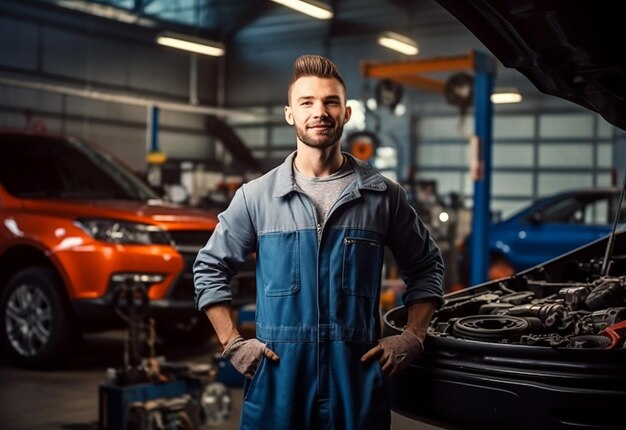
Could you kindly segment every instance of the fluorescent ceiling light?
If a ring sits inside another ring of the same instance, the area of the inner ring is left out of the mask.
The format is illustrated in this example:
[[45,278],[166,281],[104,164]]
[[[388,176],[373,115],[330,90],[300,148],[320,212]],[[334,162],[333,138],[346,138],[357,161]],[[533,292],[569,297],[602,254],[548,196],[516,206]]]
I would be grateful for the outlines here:
[[169,32],[165,32],[157,35],[157,43],[161,45],[167,46],[200,54],[212,56],[223,56],[225,53],[225,48],[223,44],[196,37]]
[[509,89],[505,90],[499,90],[491,95],[491,103],[497,104],[518,103],[522,101],[522,95],[517,90],[513,89]]
[[275,2],[315,18],[324,20],[333,18],[333,11],[327,4],[312,0],[271,0]]
[[416,55],[419,51],[418,47],[416,42],[409,38],[400,34],[392,32],[385,32],[379,37],[378,42],[380,45],[404,54],[407,55]]

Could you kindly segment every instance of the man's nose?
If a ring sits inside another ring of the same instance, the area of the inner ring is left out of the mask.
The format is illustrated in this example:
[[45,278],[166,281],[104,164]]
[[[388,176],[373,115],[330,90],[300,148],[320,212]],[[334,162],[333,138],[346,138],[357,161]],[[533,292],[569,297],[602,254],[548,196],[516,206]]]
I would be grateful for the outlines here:
[[315,103],[314,105],[314,109],[313,113],[316,118],[323,118],[328,116],[328,113],[324,104],[322,103]]

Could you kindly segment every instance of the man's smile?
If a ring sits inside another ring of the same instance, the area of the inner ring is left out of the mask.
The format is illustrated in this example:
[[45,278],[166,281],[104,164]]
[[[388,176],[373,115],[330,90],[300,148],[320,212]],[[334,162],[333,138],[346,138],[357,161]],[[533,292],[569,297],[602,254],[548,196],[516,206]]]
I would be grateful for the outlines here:
[[309,125],[308,127],[309,129],[322,130],[332,128],[333,124],[329,123],[319,123],[321,124],[317,124]]

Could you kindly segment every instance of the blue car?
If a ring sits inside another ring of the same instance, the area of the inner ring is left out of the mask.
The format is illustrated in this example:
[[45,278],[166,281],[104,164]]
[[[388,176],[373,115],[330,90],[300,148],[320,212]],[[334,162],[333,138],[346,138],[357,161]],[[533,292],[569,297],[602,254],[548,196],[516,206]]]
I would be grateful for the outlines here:
[[[538,199],[528,206],[503,221],[494,224],[490,227],[488,248],[491,260],[488,276],[489,281],[511,275],[524,269],[540,264],[610,233],[617,208],[619,193],[619,188],[606,187],[601,188],[569,190]],[[468,250],[471,236],[467,236],[460,257],[461,279],[466,281],[469,271]],[[622,211],[619,222],[622,226],[626,221],[626,213]]]

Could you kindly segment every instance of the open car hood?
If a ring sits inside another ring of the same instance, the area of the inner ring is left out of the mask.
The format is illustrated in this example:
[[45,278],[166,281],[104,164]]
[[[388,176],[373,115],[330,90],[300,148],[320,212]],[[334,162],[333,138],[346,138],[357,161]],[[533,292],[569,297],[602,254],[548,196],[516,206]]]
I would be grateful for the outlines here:
[[[616,234],[609,274],[603,275],[601,270],[608,238],[600,239],[547,262],[511,276],[445,295],[446,304],[434,314],[425,343],[425,350],[402,374],[390,381],[393,410],[404,415],[430,419],[460,428],[506,428],[613,429],[624,428],[622,412],[626,397],[626,230]],[[399,334],[406,323],[407,313],[402,306],[384,314],[384,335]]]
[[626,52],[624,45],[626,39],[626,27],[623,23],[623,3],[618,1],[592,2],[529,0],[436,0],[471,31],[505,66],[517,69],[523,74],[542,92],[566,99],[598,113],[612,124],[626,130]]

